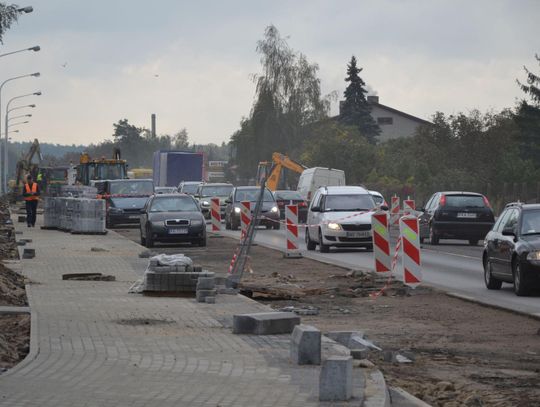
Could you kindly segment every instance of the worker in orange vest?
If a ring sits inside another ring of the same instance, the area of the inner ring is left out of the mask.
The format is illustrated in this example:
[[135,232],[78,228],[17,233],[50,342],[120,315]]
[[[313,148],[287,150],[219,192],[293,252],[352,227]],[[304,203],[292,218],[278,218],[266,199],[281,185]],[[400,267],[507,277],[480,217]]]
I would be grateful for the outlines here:
[[23,196],[25,201],[27,217],[27,227],[35,227],[37,208],[40,192],[39,185],[35,182],[33,182],[33,177],[29,174],[27,177],[27,181],[24,185]]

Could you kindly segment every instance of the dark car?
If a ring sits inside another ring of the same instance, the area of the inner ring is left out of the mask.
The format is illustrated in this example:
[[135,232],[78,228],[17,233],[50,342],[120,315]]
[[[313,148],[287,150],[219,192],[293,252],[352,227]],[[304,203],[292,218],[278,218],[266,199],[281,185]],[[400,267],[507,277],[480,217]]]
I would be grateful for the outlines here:
[[141,243],[147,247],[153,247],[156,241],[165,242],[188,242],[202,246],[206,246],[206,228],[205,221],[196,200],[190,195],[174,193],[176,194],[165,194],[155,195],[150,198],[140,214],[140,233]]
[[106,217],[106,223],[107,227],[112,227],[118,224],[134,224],[139,223],[140,216],[140,212],[146,203],[148,199],[154,192],[154,185],[152,180],[140,179],[121,179],[117,180],[107,180],[98,182],[95,184],[98,190],[98,197],[106,200],[106,206],[107,210]]
[[303,199],[299,192],[295,191],[287,190],[278,190],[274,192],[274,196],[277,204],[280,211],[280,218],[283,219],[285,218],[285,207],[288,205],[298,205],[298,223],[305,223],[307,218],[307,201]]
[[449,239],[461,239],[468,240],[470,245],[477,245],[479,240],[483,239],[492,227],[494,223],[494,216],[491,207],[487,198],[481,194],[472,192],[437,192],[430,197],[424,208],[419,210],[423,212],[419,219],[420,227],[420,240],[428,239],[430,244],[437,245],[442,238]]
[[198,187],[201,183],[200,181],[182,181],[178,186],[178,192],[187,194],[191,195],[195,195],[197,191]]
[[199,201],[200,206],[202,212],[206,219],[210,219],[211,198],[216,197],[220,199],[220,211],[222,220],[225,216],[226,200],[230,195],[233,188],[233,184],[223,183],[207,183],[199,185],[195,196]]
[[[260,191],[260,187],[246,186],[235,187],[226,201],[227,205],[225,211],[225,224],[227,229],[237,230],[240,226],[240,215],[241,211],[240,204],[243,200],[251,202],[251,213],[253,213]],[[263,197],[261,212],[256,225],[264,226],[268,229],[280,229],[280,219],[279,210],[271,190],[265,189]]]
[[513,283],[515,293],[519,296],[527,295],[533,288],[540,288],[540,204],[528,204],[514,203],[506,206],[504,210],[491,230],[485,238],[483,255],[484,279],[486,287],[492,290],[500,289],[503,282]]

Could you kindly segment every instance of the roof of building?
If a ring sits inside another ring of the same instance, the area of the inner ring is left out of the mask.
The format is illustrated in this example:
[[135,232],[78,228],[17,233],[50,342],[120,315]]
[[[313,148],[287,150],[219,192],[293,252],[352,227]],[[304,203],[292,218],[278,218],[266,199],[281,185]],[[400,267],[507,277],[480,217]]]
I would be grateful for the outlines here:
[[380,108],[384,110],[387,110],[395,114],[402,116],[411,120],[416,121],[422,124],[432,124],[432,123],[428,121],[393,108],[379,103],[378,102],[374,103],[372,102],[371,104]]

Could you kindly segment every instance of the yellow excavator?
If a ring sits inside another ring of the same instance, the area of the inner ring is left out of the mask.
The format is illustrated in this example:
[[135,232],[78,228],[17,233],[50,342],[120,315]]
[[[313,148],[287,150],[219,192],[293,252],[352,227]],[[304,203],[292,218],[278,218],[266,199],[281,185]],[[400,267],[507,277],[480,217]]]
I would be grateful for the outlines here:
[[77,165],[77,183],[84,185],[90,185],[90,182],[94,180],[121,179],[127,178],[127,160],[121,159],[120,150],[118,149],[114,149],[112,159],[107,159],[103,157],[99,159],[93,159],[85,152],[81,154],[79,165]]
[[272,161],[264,161],[259,163],[257,174],[257,184],[259,185],[262,180],[267,176],[267,188],[273,191],[278,189],[280,179],[283,168],[285,168],[300,174],[307,168],[291,159],[287,156],[277,152],[272,153]]
[[[31,174],[36,180],[41,163],[43,159],[40,149],[39,141],[35,138],[27,153],[22,156],[18,161],[16,165],[16,175],[15,180],[10,182],[13,193],[13,198],[18,198],[22,193],[22,187],[24,184],[26,175]],[[37,158],[37,163],[33,161],[36,156]]]

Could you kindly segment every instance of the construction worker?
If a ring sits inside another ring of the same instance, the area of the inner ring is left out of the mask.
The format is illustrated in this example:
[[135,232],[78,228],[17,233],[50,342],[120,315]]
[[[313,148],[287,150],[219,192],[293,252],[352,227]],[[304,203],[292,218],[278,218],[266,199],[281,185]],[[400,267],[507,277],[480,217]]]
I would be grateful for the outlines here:
[[33,182],[33,178],[31,174],[27,175],[27,182],[24,184],[23,195],[25,201],[27,217],[27,227],[35,227],[37,207],[40,193],[39,185],[35,182]]

